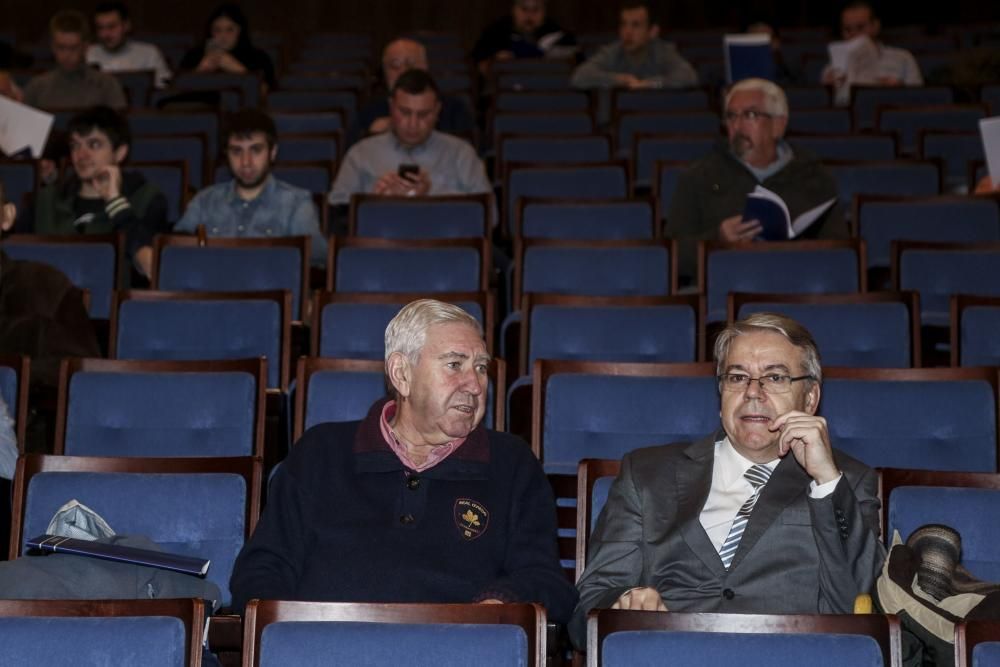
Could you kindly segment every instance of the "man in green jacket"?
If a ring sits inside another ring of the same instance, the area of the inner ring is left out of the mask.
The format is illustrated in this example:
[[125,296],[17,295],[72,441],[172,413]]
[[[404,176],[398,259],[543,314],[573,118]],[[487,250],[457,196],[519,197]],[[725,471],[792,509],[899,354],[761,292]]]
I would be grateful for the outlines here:
[[[727,94],[724,116],[729,141],[720,143],[709,155],[694,162],[679,176],[675,192],[670,203],[666,226],[667,235],[678,240],[681,282],[691,282],[697,268],[697,240],[752,241],[761,234],[762,226],[755,220],[743,221],[746,196],[759,185],[775,193],[785,201],[792,220],[807,211],[837,197],[836,184],[832,176],[815,156],[786,142],[783,137],[788,123],[787,97],[778,85],[762,79],[746,79],[733,86]],[[847,238],[848,230],[842,208],[835,203],[796,238]]]
[[146,276],[150,275],[152,259],[152,240],[155,233],[171,231],[167,219],[167,204],[165,196],[139,173],[123,172],[121,165],[127,156],[131,139],[128,124],[124,117],[108,107],[97,106],[76,115],[69,121],[68,130],[72,173],[39,191],[35,201],[33,215],[26,216],[30,229],[26,225],[18,231],[60,235],[125,233],[128,256],[137,269]]

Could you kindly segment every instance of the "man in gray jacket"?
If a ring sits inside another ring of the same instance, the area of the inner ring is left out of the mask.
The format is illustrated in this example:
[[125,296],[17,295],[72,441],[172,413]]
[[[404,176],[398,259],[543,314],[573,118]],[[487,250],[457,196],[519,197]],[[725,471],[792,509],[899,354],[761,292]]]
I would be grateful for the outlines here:
[[698,85],[697,73],[691,65],[679,55],[673,44],[659,39],[659,26],[654,20],[648,5],[642,2],[627,2],[622,6],[619,28],[619,41],[606,45],[574,71],[571,82],[574,87],[583,89],[620,87],[629,89],[674,88]]

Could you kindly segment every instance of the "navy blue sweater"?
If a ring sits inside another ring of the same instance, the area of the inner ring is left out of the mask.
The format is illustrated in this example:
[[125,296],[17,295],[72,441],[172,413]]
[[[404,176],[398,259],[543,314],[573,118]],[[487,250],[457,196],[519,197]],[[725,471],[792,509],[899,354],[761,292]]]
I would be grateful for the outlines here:
[[437,466],[417,474],[407,469],[389,447],[379,431],[380,400],[362,422],[321,424],[309,430],[295,446],[272,481],[268,503],[256,530],[236,561],[230,585],[234,609],[242,611],[249,598],[336,601],[464,603],[494,598],[509,602],[538,602],[546,606],[550,620],[567,622],[578,596],[561,569],[557,556],[555,502],[540,464],[523,441],[510,435],[486,430],[480,425],[460,448]]

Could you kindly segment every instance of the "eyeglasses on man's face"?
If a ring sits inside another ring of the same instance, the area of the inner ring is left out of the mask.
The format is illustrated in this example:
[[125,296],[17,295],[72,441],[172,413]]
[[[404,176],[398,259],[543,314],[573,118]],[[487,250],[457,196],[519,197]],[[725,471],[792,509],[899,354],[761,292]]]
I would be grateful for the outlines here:
[[769,113],[752,109],[747,109],[742,111],[726,111],[723,117],[727,123],[734,123],[739,119],[750,122],[756,122],[765,119],[773,118],[774,114]]
[[784,374],[772,373],[755,378],[745,373],[726,373],[718,376],[720,387],[723,391],[745,391],[753,381],[757,381],[761,389],[768,393],[776,394],[789,392],[794,382],[816,379],[811,375],[805,375],[794,377]]

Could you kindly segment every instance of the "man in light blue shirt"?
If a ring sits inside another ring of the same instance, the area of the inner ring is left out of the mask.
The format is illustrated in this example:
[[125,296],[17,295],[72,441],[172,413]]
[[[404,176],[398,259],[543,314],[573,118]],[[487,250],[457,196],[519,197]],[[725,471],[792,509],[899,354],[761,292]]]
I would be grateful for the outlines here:
[[252,109],[237,112],[230,116],[226,125],[223,138],[228,164],[234,179],[202,189],[191,201],[184,214],[175,226],[173,231],[194,233],[199,225],[204,225],[208,236],[227,237],[260,237],[309,236],[311,240],[311,264],[321,266],[325,263],[328,243],[320,228],[318,215],[311,193],[276,178],[270,172],[279,149],[275,124],[268,114]]
[[352,194],[359,193],[400,196],[417,196],[484,193],[493,191],[484,166],[473,147],[463,139],[434,130],[441,107],[439,90],[428,73],[421,70],[409,70],[400,76],[393,87],[390,99],[390,131],[360,141],[349,150],[342,163],[329,195],[329,203],[334,206],[348,205]]

